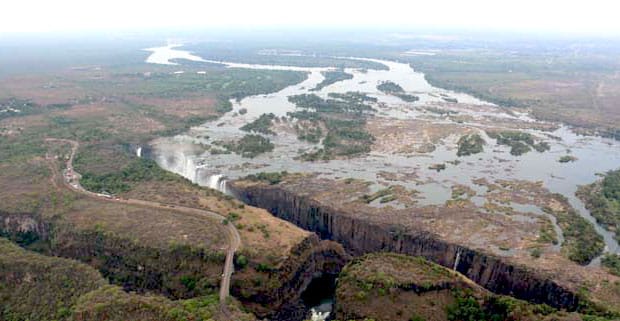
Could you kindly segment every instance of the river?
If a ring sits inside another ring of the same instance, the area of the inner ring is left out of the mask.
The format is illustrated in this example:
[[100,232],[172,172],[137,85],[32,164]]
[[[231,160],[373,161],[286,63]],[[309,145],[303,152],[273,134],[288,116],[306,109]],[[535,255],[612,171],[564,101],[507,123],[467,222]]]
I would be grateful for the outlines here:
[[[348,58],[367,60],[386,65],[390,70],[374,70],[344,69],[354,78],[337,82],[318,91],[309,91],[324,79],[322,73],[331,68],[312,68],[234,63],[207,60],[180,49],[175,45],[147,49],[151,52],[146,63],[171,64],[178,63],[177,58],[224,65],[228,68],[242,68],[303,71],[309,73],[306,80],[275,93],[247,97],[238,102],[233,100],[233,110],[218,119],[193,128],[184,134],[156,140],[152,143],[154,159],[164,168],[177,173],[201,185],[218,189],[225,192],[227,179],[233,179],[254,173],[279,171],[319,173],[324,178],[358,178],[378,183],[382,182],[381,173],[415,173],[419,179],[414,182],[403,180],[398,183],[420,191],[420,206],[445,203],[451,196],[451,185],[460,184],[475,187],[472,181],[478,178],[541,181],[548,190],[565,195],[573,207],[584,217],[594,224],[598,233],[604,237],[607,251],[618,253],[620,249],[612,234],[598,225],[575,194],[578,186],[591,183],[597,179],[596,174],[620,167],[620,142],[600,137],[578,135],[568,127],[560,124],[551,132],[533,128],[524,129],[536,137],[545,138],[551,146],[550,151],[542,153],[532,152],[519,156],[510,155],[508,146],[498,145],[483,132],[484,128],[501,126],[501,122],[506,120],[526,124],[544,124],[523,113],[508,111],[468,95],[434,87],[425,80],[424,74],[414,70],[409,64],[376,59]],[[443,138],[433,152],[414,155],[373,151],[365,157],[324,162],[306,162],[295,160],[301,150],[310,150],[318,145],[296,140],[296,135],[284,133],[269,137],[275,145],[275,151],[250,159],[233,154],[212,155],[201,147],[217,141],[239,138],[246,134],[238,128],[254,120],[264,113],[273,113],[279,118],[296,109],[288,100],[288,96],[312,92],[324,98],[330,93],[342,93],[351,91],[360,91],[378,99],[377,107],[380,111],[375,117],[396,120],[421,120],[435,124],[457,124],[456,120],[427,113],[424,108],[433,107],[448,108],[468,117],[465,121],[459,121],[457,126],[466,126],[480,131],[488,143],[483,153],[458,158],[459,166],[449,166],[443,171],[429,170],[429,165],[457,160],[455,144],[458,137],[453,135]],[[408,93],[420,97],[419,101],[407,103],[394,96],[386,95],[376,89],[377,84],[387,80],[397,83]],[[561,163],[557,160],[568,153],[578,159],[574,162]],[[533,212],[541,212],[536,206],[529,204],[520,205]],[[457,103],[447,103],[445,98],[455,98]],[[244,115],[239,111],[243,109],[248,110]]]

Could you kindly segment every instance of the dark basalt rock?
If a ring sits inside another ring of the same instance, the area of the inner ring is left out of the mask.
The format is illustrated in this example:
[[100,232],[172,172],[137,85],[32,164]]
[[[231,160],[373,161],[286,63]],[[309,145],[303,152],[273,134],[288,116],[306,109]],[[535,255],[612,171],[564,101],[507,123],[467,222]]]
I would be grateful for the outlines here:
[[311,235],[296,246],[285,261],[275,270],[268,272],[269,280],[278,286],[272,287],[262,285],[250,290],[252,295],[243,295],[243,291],[248,291],[248,283],[242,274],[233,274],[233,285],[231,291],[232,295],[238,298],[250,310],[259,317],[271,320],[303,320],[307,312],[307,308],[302,301],[302,295],[313,280],[324,275],[338,275],[350,258],[341,245],[335,242],[325,240],[321,241],[316,235]]
[[438,236],[423,230],[405,230],[396,225],[382,225],[357,217],[351,213],[322,204],[308,196],[295,193],[285,189],[281,185],[243,184],[232,182],[228,186],[232,193],[247,204],[266,209],[276,216],[291,222],[302,228],[318,233],[321,238],[339,242],[354,256],[372,252],[387,251],[422,257],[446,267],[453,268],[456,264],[456,270],[487,289],[498,294],[508,295],[535,303],[544,303],[554,307],[574,311],[579,305],[578,295],[556,283],[541,272],[534,271],[524,266],[512,264],[495,256],[444,241]]

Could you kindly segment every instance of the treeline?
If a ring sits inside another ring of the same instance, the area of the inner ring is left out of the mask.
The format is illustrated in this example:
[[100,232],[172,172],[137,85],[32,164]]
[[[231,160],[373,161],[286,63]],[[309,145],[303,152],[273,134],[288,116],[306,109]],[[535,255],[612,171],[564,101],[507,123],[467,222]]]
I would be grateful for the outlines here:
[[318,113],[351,114],[359,115],[365,113],[373,111],[373,108],[366,102],[376,102],[377,99],[358,92],[349,92],[344,94],[334,93],[330,93],[328,99],[324,99],[314,94],[302,94],[288,97],[289,102],[295,103],[298,108],[311,109]]
[[497,144],[509,146],[511,155],[518,156],[529,152],[533,149],[541,153],[550,150],[550,145],[546,142],[540,142],[532,135],[526,132],[514,131],[487,131],[487,135],[497,141]]
[[100,193],[105,192],[105,193],[116,194],[130,191],[132,183],[143,181],[155,180],[160,181],[170,181],[178,179],[177,176],[162,169],[152,160],[141,158],[137,158],[129,163],[125,168],[117,172],[100,175],[88,172],[84,173],[80,181],[82,186],[89,191]]
[[551,195],[558,203],[563,204],[562,209],[555,209],[547,206],[543,207],[543,211],[556,217],[557,223],[563,232],[565,240],[562,247],[569,259],[580,264],[585,265],[589,264],[593,259],[602,254],[605,246],[603,237],[597,233],[593,225],[588,221],[577,213],[575,209],[571,207],[566,197],[560,194],[555,193]]
[[377,85],[377,89],[382,92],[387,94],[402,93],[404,92],[404,89],[399,85],[391,81],[384,81]]
[[406,102],[414,102],[419,100],[419,97],[414,95],[406,94],[403,88],[399,85],[391,81],[382,81],[377,87],[378,90],[386,94],[392,95],[397,97]]
[[305,138],[308,132],[305,128],[313,128],[309,140],[313,142],[318,142],[322,134],[321,127],[327,128],[327,132],[323,141],[323,148],[312,152],[302,154],[301,159],[311,161],[332,159],[339,156],[348,157],[370,152],[374,137],[365,129],[366,117],[375,110],[367,103],[378,101],[374,98],[357,92],[349,92],[344,94],[330,93],[328,99],[324,99],[313,94],[306,94],[289,97],[289,100],[304,110],[289,113],[289,116],[305,121],[312,125],[304,127],[304,130],[298,130],[298,137]]
[[247,158],[253,158],[263,153],[274,151],[273,150],[275,146],[269,139],[259,135],[248,134],[239,140],[235,142],[231,142],[221,145],[228,150],[235,153]]
[[271,130],[272,122],[275,116],[272,112],[268,114],[262,114],[258,119],[243,126],[240,129],[244,131],[251,132],[255,132],[270,135],[275,135],[276,133]]
[[484,139],[478,134],[469,134],[461,137],[457,143],[458,147],[457,156],[461,157],[462,156],[467,156],[483,152],[484,146],[486,143]]
[[579,187],[577,194],[585,203],[587,208],[595,219],[609,230],[615,232],[615,238],[620,241],[620,170],[608,171],[602,180],[589,185]]
[[490,94],[473,89],[469,87],[457,84],[449,80],[444,80],[433,76],[428,73],[425,73],[425,79],[433,86],[445,89],[452,91],[465,93],[484,101],[490,102],[499,106],[508,107],[527,107],[528,104],[522,100],[514,98],[506,97],[501,97]]
[[322,72],[325,78],[322,82],[316,85],[317,86],[310,90],[313,91],[318,91],[326,87],[339,81],[347,80],[353,78],[353,74],[347,73],[342,70],[337,70],[335,71],[330,71]]
[[288,173],[287,171],[283,171],[281,172],[261,172],[256,174],[252,174],[245,177],[244,179],[245,179],[253,181],[260,181],[269,183],[270,185],[274,185],[280,183],[287,175],[288,177]]
[[0,120],[11,117],[16,116],[23,116],[37,114],[42,113],[48,110],[61,109],[66,109],[72,106],[68,103],[61,104],[57,104],[41,105],[35,103],[28,100],[19,99],[15,98],[9,98],[7,99],[0,100]]

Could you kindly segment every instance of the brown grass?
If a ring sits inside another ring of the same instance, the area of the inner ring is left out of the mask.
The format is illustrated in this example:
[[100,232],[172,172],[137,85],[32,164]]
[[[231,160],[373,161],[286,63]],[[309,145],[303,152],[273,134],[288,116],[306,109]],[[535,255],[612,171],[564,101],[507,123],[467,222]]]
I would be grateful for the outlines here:
[[16,164],[0,164],[0,200],[0,212],[19,213],[31,213],[40,209],[41,206],[45,205],[45,200],[54,189],[49,179],[51,172],[46,162],[42,159],[34,159],[27,162]]
[[99,229],[117,234],[121,237],[135,240],[141,243],[167,248],[172,244],[189,244],[196,247],[220,251],[228,247],[226,235],[219,221],[204,217],[197,217],[175,211],[150,208],[81,198],[77,200],[69,211],[63,217],[77,228],[86,230]]
[[88,95],[92,95],[92,92],[87,91],[83,88],[72,81],[62,76],[38,74],[36,75],[23,75],[0,79],[0,98],[18,97],[31,100],[36,103],[42,105],[67,103],[67,102],[83,98]]
[[234,222],[238,229],[242,240],[241,251],[246,254],[252,256],[264,257],[268,256],[281,259],[288,255],[291,249],[310,234],[288,222],[275,217],[263,209],[246,206],[239,202],[226,197],[216,191],[191,185],[186,182],[158,182],[154,181],[142,183],[131,191],[123,195],[123,197],[141,199],[147,199],[152,201],[210,210],[225,216],[233,212],[239,215],[240,219]]
[[455,125],[435,124],[430,122],[417,120],[400,120],[376,118],[368,121],[366,126],[368,130],[376,139],[372,150],[387,153],[412,153],[429,151],[429,148],[435,149],[433,145],[444,139],[450,135],[456,134],[461,135],[472,131],[464,126]]
[[[455,302],[455,296],[454,289],[468,289],[480,297],[485,296],[488,292],[457,273],[420,258],[390,253],[370,254],[347,265],[340,278],[336,293],[340,308],[349,319],[353,316],[369,318],[377,320],[401,320],[405,321],[412,320],[414,316],[420,317],[424,320],[442,321],[447,320],[447,312],[446,307]],[[417,287],[420,292],[409,289],[411,285]],[[433,287],[448,287],[440,290]],[[391,309],[384,309],[387,305]]]

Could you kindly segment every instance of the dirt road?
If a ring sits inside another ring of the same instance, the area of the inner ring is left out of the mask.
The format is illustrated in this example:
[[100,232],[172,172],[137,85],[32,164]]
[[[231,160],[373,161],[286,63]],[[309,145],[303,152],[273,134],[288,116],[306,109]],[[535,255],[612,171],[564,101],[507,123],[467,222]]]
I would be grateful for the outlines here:
[[[79,143],[73,140],[49,138],[45,141],[66,143],[72,146],[70,156],[66,162],[66,168],[63,174],[63,183],[67,188],[87,196],[101,200],[112,202],[176,211],[190,216],[207,218],[215,220],[219,224],[227,218],[217,213],[201,209],[187,207],[170,204],[169,205],[145,200],[116,198],[109,195],[101,194],[88,191],[82,187],[79,183],[81,175],[74,170],[73,165],[74,157],[79,147]],[[220,287],[220,291],[219,295],[221,312],[227,316],[231,316],[230,312],[226,306],[226,302],[230,292],[230,280],[234,271],[233,259],[235,253],[241,244],[240,236],[234,224],[230,223],[222,226],[226,229],[228,242],[228,247]]]

